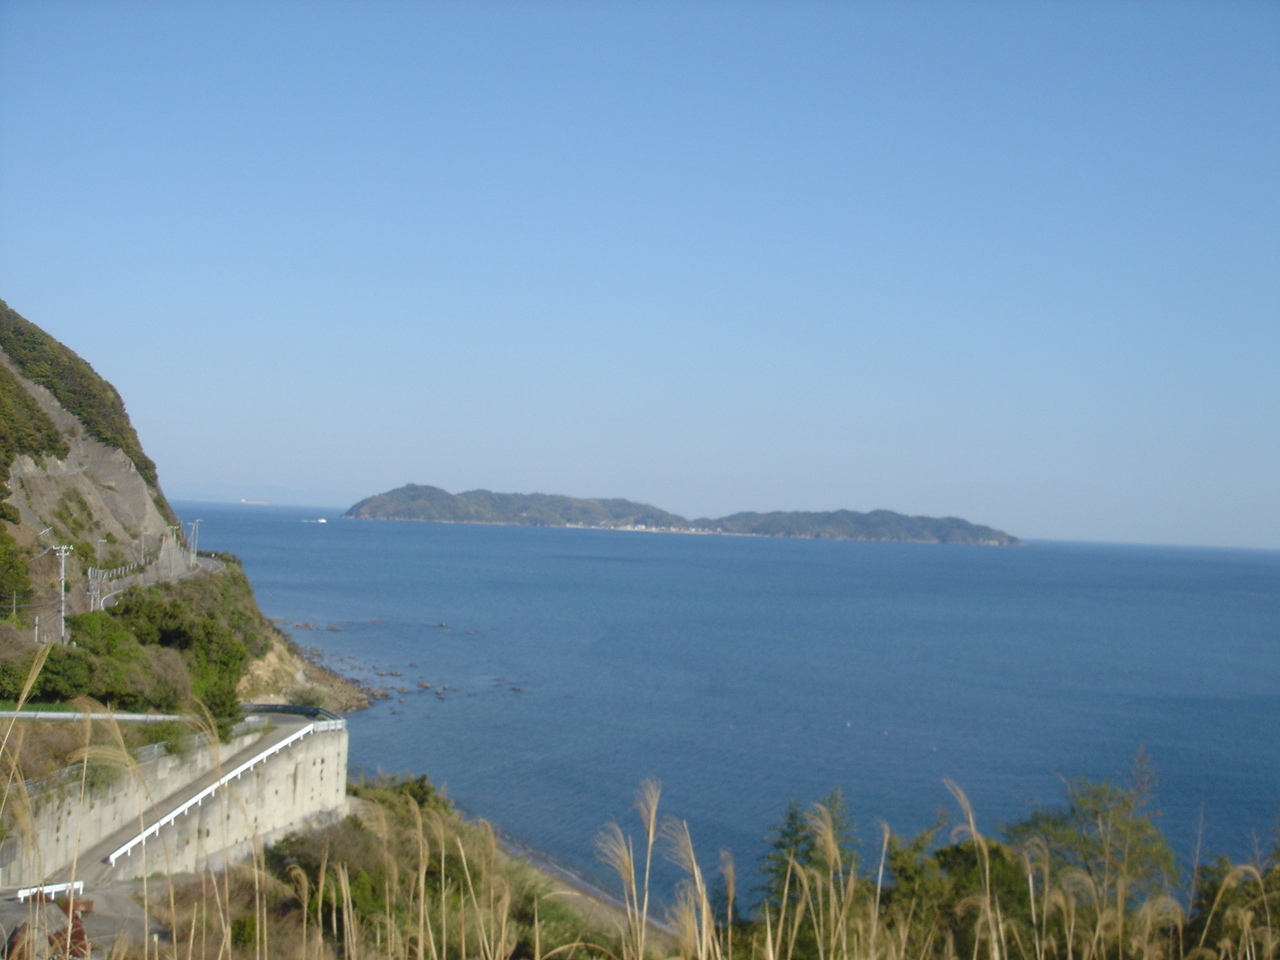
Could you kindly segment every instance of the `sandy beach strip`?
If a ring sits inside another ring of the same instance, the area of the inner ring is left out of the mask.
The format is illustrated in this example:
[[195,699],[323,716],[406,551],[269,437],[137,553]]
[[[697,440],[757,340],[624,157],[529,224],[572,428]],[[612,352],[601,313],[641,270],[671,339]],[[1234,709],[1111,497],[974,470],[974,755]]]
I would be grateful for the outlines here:
[[[529,865],[532,869],[546,877],[558,895],[575,907],[590,923],[625,931],[628,919],[626,906],[621,900],[547,855],[499,833],[498,842],[504,853]],[[654,917],[651,911],[648,923],[651,937],[656,944],[674,945],[675,932],[667,925]]]

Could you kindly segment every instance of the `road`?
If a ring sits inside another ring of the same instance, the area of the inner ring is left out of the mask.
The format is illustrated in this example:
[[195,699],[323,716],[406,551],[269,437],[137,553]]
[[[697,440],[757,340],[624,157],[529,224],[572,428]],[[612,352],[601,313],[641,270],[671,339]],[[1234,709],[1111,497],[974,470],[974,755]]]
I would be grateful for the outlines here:
[[[224,757],[215,769],[152,805],[139,821],[118,830],[82,853],[75,866],[74,879],[86,885],[79,897],[93,901],[94,911],[84,917],[84,927],[96,954],[122,937],[136,944],[144,938],[167,936],[166,931],[146,914],[137,901],[145,885],[143,881],[121,881],[112,878],[115,869],[107,861],[109,855],[235,769],[266,752],[313,723],[315,719],[292,714],[278,713],[271,716],[273,727],[233,755]],[[32,921],[43,911],[47,928],[54,929],[66,922],[59,919],[52,906],[17,901],[14,890],[0,896],[0,944],[17,923]],[[52,873],[45,882],[52,884],[73,880],[71,866]],[[166,881],[151,879],[151,890],[162,889]],[[220,802],[217,792],[205,802]],[[153,835],[146,843],[164,842]],[[141,848],[135,846],[134,857]]]
[[[188,786],[164,798],[159,799],[142,797],[141,802],[155,802],[139,821],[117,831],[84,852],[77,866],[75,879],[84,881],[88,885],[98,884],[110,879],[115,869],[107,863],[107,856],[218,781],[223,775],[263,753],[314,722],[311,718],[288,714],[277,714],[272,717],[273,728],[234,755],[222,758],[220,763],[215,769],[191,782]],[[70,868],[48,878],[48,882],[61,882],[71,879]],[[206,802],[218,802],[216,794]],[[150,837],[147,842],[154,844],[157,840]]]

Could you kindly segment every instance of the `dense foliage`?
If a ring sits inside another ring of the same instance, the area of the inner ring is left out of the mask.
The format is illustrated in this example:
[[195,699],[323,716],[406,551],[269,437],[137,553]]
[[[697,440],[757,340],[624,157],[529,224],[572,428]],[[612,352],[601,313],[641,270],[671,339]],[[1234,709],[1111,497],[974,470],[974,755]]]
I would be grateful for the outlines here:
[[64,458],[68,452],[66,442],[51,419],[39,406],[8,367],[0,363],[0,455],[3,459],[4,472],[7,477],[8,467],[16,456],[23,454],[39,457],[48,454]]
[[[51,419],[44,412],[7,366],[0,364],[0,501],[7,500],[11,493],[6,483],[14,458],[24,454],[37,458],[47,455],[64,458],[69,452],[65,441]],[[30,590],[26,557],[5,526],[0,523],[0,595],[27,594]],[[0,503],[0,519],[17,524],[20,518],[15,508],[9,503]]]
[[[602,837],[602,856],[620,872],[631,931],[641,931],[649,895],[638,866],[652,855],[654,838],[688,874],[668,915],[681,957],[711,960],[962,960],[1276,960],[1280,955],[1280,845],[1257,863],[1238,865],[1225,860],[1197,870],[1190,891],[1179,883],[1172,852],[1155,822],[1153,776],[1142,755],[1124,782],[1070,781],[1062,804],[1038,809],[995,839],[981,834],[962,791],[951,785],[963,813],[951,830],[945,818],[915,838],[902,839],[883,826],[864,867],[842,798],[836,793],[806,809],[793,800],[766,839],[761,896],[745,918],[736,909],[733,861],[722,854],[720,895],[695,858],[686,825],[671,820],[656,830],[654,787],[642,788],[638,804],[646,842],[639,850],[615,828]],[[643,960],[642,942],[624,958]]]
[[[36,702],[64,702],[85,695],[119,709],[170,712],[190,709],[193,699],[203,702],[224,735],[240,716],[237,688],[249,657],[264,652],[275,628],[257,611],[248,582],[237,564],[229,563],[224,573],[194,577],[176,583],[129,589],[112,609],[67,618],[73,645],[54,645],[30,695]],[[12,640],[0,653],[0,699],[16,699],[36,652],[33,644]]]
[[0,346],[26,378],[48,389],[61,404],[81,421],[90,435],[125,452],[149,485],[154,488],[158,485],[155,465],[144,453],[127,415],[123,401],[113,386],[99,376],[86,361],[0,301]]
[[[152,708],[168,713],[186,705],[191,693],[191,679],[179,652],[154,644],[145,644],[125,625],[105,613],[97,612],[67,619],[75,646],[56,644],[49,649],[48,657],[32,691],[32,700],[48,703],[66,702],[84,695],[122,710],[144,710]],[[23,686],[35,650],[29,645],[14,645],[0,656],[0,698],[15,699]]]
[[1021,542],[1006,533],[960,519],[907,516],[883,509],[861,514],[855,511],[740,513],[718,519],[689,520],[654,507],[622,499],[582,499],[546,494],[501,494],[479,489],[455,495],[436,487],[411,484],[361,501],[348,510],[345,517],[367,519],[486,523],[538,526],[640,527],[652,529],[799,538],[1016,545]]

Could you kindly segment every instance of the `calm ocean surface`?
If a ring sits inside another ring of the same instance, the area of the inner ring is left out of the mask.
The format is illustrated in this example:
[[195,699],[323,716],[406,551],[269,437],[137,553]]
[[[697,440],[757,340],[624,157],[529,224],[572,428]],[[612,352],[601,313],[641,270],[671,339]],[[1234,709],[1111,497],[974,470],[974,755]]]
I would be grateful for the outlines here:
[[[942,778],[961,784],[987,832],[1061,796],[1061,776],[1115,777],[1145,748],[1160,779],[1161,825],[1184,856],[1197,848],[1241,858],[1271,846],[1280,798],[1280,552],[1036,542],[1023,549],[815,541],[339,520],[333,511],[180,502],[183,521],[201,518],[200,547],[238,553],[267,615],[320,627],[290,632],[346,673],[409,690],[350,718],[352,765],[427,774],[466,810],[490,819],[509,835],[609,884],[594,854],[593,838],[610,817],[631,830],[634,790],[646,775],[662,781],[664,812],[686,819],[709,868],[720,848],[732,848],[743,872],[763,853],[761,839],[791,796],[808,802],[841,787],[868,848],[875,845],[877,819],[906,835],[928,827],[941,807],[956,811]],[[448,685],[443,700],[416,684]]]

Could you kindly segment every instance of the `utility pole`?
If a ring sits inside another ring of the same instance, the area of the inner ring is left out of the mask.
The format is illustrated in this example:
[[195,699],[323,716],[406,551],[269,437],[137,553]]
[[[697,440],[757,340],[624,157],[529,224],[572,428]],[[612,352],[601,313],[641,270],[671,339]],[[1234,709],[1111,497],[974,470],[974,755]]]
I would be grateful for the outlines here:
[[59,642],[66,644],[66,625],[65,621],[66,613],[66,559],[72,548],[66,545],[59,545],[54,548],[60,559],[60,579],[59,583],[60,591],[59,616]]
[[193,564],[198,564],[198,526],[202,519],[196,519],[190,523],[191,531],[190,548]]

